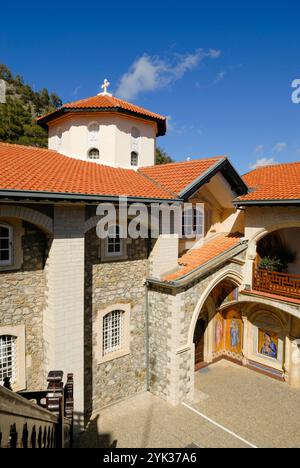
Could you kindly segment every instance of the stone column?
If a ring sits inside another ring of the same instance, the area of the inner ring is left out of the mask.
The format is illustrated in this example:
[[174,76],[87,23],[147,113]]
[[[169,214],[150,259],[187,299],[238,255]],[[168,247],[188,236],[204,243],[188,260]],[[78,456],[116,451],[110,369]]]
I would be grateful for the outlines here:
[[295,388],[300,389],[300,339],[290,339],[290,362],[289,367],[288,382],[291,387]]
[[243,356],[243,365],[245,365],[245,367],[248,363],[248,361],[249,349],[248,351],[249,345],[249,335],[248,331],[249,327],[248,319],[246,316],[242,316],[243,326],[243,350],[242,348]]
[[57,205],[54,209],[54,237],[50,250],[47,265],[47,282],[48,290],[47,305],[44,316],[43,329],[47,373],[51,370],[63,370],[65,379],[68,373],[74,373],[74,402],[75,420],[83,422],[84,402],[84,318],[84,221],[85,211],[83,206],[63,206]]

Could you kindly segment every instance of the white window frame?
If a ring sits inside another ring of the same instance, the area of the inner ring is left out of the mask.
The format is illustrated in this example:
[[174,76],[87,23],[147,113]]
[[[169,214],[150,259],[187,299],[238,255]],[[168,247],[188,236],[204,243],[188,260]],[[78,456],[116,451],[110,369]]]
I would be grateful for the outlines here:
[[[94,324],[95,328],[96,341],[96,351],[95,353],[98,363],[102,363],[116,359],[130,354],[130,318],[131,306],[130,304],[116,303],[104,309],[98,311],[96,320]],[[121,319],[121,333],[122,335],[120,348],[107,353],[104,352],[104,337],[105,339],[104,322],[105,318],[110,314],[116,311],[122,312]]]
[[26,369],[25,346],[25,325],[18,325],[16,326],[0,326],[0,336],[11,336],[15,338],[16,354],[16,361],[15,380],[11,381],[12,389],[16,391],[26,390]]
[[[192,232],[196,231],[197,235],[202,235],[204,238],[205,230],[205,211],[202,205],[201,214],[195,205],[191,210],[191,208],[184,210],[183,208],[182,219],[182,235],[184,239],[188,236],[191,236]],[[190,229],[187,233],[187,226]],[[199,226],[201,226],[201,231],[200,233]],[[201,225],[200,223],[201,220]]]
[[6,223],[0,222],[0,229],[1,227],[8,230],[8,236],[9,248],[7,249],[2,249],[4,250],[8,250],[9,254],[9,259],[7,260],[0,260],[0,267],[3,266],[9,266],[13,265],[13,248],[14,250],[13,239],[14,235],[12,226]]
[[[109,251],[110,239],[114,239],[111,237],[107,237],[102,243],[102,259],[105,260],[123,260],[127,259],[127,244],[126,239],[125,239],[121,237],[119,238],[120,242],[120,251],[115,252],[111,252]],[[110,229],[115,227],[116,226],[120,227],[119,228],[119,235],[121,235],[121,226],[119,225],[112,225],[114,226],[110,226]]]

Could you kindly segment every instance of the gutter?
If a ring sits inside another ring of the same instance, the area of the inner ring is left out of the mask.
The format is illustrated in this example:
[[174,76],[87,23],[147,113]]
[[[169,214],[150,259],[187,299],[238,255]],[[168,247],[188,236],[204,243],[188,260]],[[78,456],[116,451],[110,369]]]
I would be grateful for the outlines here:
[[300,203],[300,199],[282,199],[262,200],[245,200],[245,201],[237,199],[233,201],[233,205],[236,207],[245,206],[266,205],[264,206],[271,205],[299,205]]
[[146,281],[147,285],[153,284],[161,287],[174,289],[185,286],[195,279],[199,279],[211,270],[219,266],[229,260],[233,255],[237,255],[242,252],[246,250],[248,246],[248,241],[242,240],[235,246],[231,248],[219,255],[213,259],[201,265],[190,272],[182,276],[177,280],[168,282],[160,280],[153,278],[148,278]]
[[57,201],[72,201],[99,202],[108,201],[114,202],[119,201],[122,196],[127,198],[131,202],[161,203],[166,202],[175,202],[182,203],[182,200],[178,198],[162,198],[164,199],[159,198],[135,197],[123,195],[118,196],[104,195],[94,195],[71,193],[65,193],[28,191],[8,190],[0,190],[0,197],[6,198],[10,197],[15,198],[32,198],[45,199]]

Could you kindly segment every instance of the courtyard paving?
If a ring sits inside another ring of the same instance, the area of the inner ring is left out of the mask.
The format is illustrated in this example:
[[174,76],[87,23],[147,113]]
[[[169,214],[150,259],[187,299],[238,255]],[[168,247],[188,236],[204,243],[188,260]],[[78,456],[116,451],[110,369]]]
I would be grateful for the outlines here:
[[79,446],[84,447],[153,448],[183,448],[191,445],[203,448],[255,448],[300,447],[300,391],[292,389],[285,384],[225,361],[222,361],[198,372],[195,377],[195,401],[175,407],[148,393],[144,393],[105,409],[92,418],[87,431],[80,437]]

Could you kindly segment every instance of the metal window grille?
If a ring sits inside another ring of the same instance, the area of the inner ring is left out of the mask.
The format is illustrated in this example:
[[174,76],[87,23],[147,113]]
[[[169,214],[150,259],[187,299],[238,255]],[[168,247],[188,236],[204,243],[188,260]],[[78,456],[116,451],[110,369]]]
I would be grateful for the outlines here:
[[4,378],[9,377],[12,384],[16,378],[16,338],[8,335],[3,335],[5,336],[0,336],[0,383],[3,384]]
[[121,248],[120,230],[119,226],[111,226],[109,229],[109,236],[107,240],[107,250],[109,254],[120,254],[122,249]]
[[91,148],[93,149],[89,150],[88,154],[88,158],[91,159],[99,159],[100,157],[100,153],[98,149],[96,148]]
[[104,316],[103,321],[103,354],[104,356],[122,349],[123,343],[123,316],[124,312],[120,310],[115,310]]

